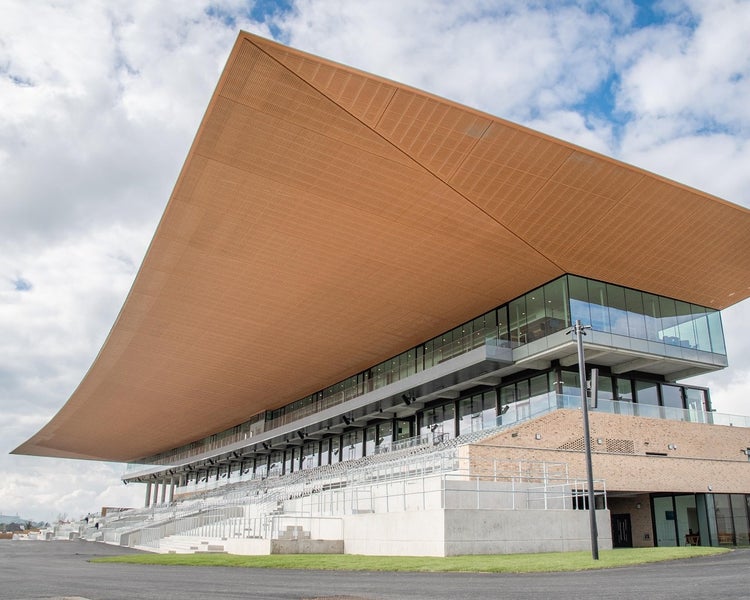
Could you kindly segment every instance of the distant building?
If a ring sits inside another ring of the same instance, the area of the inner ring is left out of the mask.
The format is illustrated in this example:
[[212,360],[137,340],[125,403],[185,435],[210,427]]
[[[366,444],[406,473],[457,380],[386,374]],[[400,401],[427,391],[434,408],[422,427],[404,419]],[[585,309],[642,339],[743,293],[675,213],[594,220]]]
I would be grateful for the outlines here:
[[123,480],[145,483],[147,507],[183,500],[184,514],[162,529],[117,534],[133,545],[158,545],[158,538],[178,533],[248,541],[241,551],[275,551],[260,541],[339,540],[326,551],[395,554],[450,554],[586,547],[585,486],[576,341],[570,331],[576,320],[592,327],[585,339],[586,366],[599,368],[599,399],[590,421],[601,538],[605,546],[748,545],[750,528],[750,420],[713,413],[709,390],[682,380],[728,366],[720,310],[750,296],[750,211],[637,168],[418,90],[242,33],[230,56],[139,274],[104,347],[76,392],[53,420],[14,452],[136,463]]

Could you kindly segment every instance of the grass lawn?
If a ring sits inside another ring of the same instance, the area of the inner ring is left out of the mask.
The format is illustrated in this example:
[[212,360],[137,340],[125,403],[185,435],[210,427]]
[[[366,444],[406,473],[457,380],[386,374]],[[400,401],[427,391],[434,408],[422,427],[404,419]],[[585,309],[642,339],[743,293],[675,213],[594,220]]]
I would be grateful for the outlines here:
[[112,562],[139,564],[294,569],[365,571],[460,572],[522,573],[572,571],[619,567],[654,562],[713,555],[729,552],[725,549],[708,547],[677,547],[673,548],[651,548],[606,550],[600,552],[600,560],[594,562],[590,552],[463,556],[439,558],[429,557],[419,557],[343,555],[285,555],[245,556],[207,553],[195,554],[142,554],[97,558],[90,561],[95,563]]

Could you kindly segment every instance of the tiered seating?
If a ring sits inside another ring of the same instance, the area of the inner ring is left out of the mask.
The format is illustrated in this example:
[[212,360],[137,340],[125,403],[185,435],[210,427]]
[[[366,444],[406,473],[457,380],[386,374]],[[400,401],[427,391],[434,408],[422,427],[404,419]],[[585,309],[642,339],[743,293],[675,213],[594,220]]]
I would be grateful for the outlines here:
[[240,481],[194,494],[183,500],[167,505],[156,506],[119,513],[101,521],[100,528],[104,541],[118,543],[123,534],[131,534],[139,530],[160,528],[164,530],[184,531],[180,523],[192,522],[196,515],[209,511],[235,506],[246,507],[247,514],[259,517],[283,514],[284,502],[323,491],[411,477],[417,474],[448,472],[458,469],[458,447],[472,444],[498,433],[503,428],[490,428],[431,443],[410,446],[396,450],[363,457],[357,459],[294,472],[286,475]]

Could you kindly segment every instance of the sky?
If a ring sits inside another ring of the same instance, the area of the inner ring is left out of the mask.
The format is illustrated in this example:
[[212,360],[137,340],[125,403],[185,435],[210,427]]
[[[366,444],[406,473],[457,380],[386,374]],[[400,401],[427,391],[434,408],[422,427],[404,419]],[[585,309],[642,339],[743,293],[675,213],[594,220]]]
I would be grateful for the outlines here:
[[[78,518],[103,506],[138,506],[143,504],[144,487],[120,483],[124,465],[8,455],[57,413],[80,382],[107,336],[140,265],[215,86],[240,29],[428,91],[597,151],[750,208],[750,0],[579,1],[427,0],[121,0],[0,0],[0,417],[0,513],[49,522],[63,516]],[[750,300],[723,312],[730,369],[687,381],[709,387],[717,411],[750,415]],[[721,235],[706,223],[706,236]]]

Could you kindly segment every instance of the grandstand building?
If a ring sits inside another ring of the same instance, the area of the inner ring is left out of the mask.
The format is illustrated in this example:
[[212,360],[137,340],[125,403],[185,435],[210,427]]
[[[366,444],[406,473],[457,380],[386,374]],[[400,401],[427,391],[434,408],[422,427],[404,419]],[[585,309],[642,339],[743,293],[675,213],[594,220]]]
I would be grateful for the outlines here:
[[598,368],[598,399],[590,418],[599,541],[604,546],[734,545],[750,543],[750,419],[713,412],[709,390],[682,380],[728,366],[720,310],[750,296],[750,211],[654,174],[444,99],[241,32],[235,44],[137,278],[103,348],[73,396],[53,419],[15,453],[132,463],[123,481],[145,484],[145,508],[105,518],[93,538],[165,551],[224,550],[247,553],[300,551],[438,555],[588,548],[589,538],[575,321],[591,326],[584,340],[586,368]]

